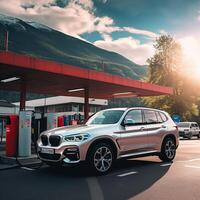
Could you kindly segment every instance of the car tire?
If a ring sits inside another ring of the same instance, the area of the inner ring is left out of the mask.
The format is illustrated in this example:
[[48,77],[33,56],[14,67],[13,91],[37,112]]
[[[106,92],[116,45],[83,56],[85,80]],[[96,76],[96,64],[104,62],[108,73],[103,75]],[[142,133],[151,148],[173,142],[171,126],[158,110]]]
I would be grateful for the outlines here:
[[192,133],[189,133],[188,137],[187,137],[190,141],[192,138]]
[[162,161],[167,162],[172,161],[174,158],[176,154],[176,145],[174,139],[170,137],[166,137],[168,138],[165,138],[162,144],[161,151],[159,157]]
[[112,168],[115,157],[114,152],[112,148],[109,144],[105,143],[99,143],[95,145],[94,145],[90,151],[88,157],[88,162],[89,166],[95,174],[99,175],[103,175],[108,173]]
[[198,139],[200,139],[200,132],[197,136]]

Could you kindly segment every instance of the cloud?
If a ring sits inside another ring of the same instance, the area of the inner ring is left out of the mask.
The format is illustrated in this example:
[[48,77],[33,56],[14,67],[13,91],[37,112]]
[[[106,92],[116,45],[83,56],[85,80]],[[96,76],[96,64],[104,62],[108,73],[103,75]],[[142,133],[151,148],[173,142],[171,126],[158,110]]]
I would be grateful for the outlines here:
[[78,36],[84,33],[90,33],[96,31],[101,34],[106,33],[111,33],[120,30],[120,28],[115,26],[112,18],[105,16],[99,17],[94,14],[94,6],[92,0],[68,0],[70,1],[62,0],[41,0],[37,1],[35,0],[31,0],[27,1],[23,0],[15,1],[17,0],[10,0],[9,2],[6,0],[1,0],[0,12],[20,18],[31,21],[35,21],[44,24],[53,28],[60,31],[73,36]]
[[164,35],[168,35],[168,32],[165,30],[162,29],[158,32],[160,32],[160,34]]
[[[35,21],[44,24],[62,32],[75,36],[77,36],[86,32],[94,32],[94,23],[96,20],[96,18],[92,12],[93,4],[92,0],[73,0],[69,1],[66,7],[61,7],[56,4],[56,1],[44,0],[40,0],[38,1],[34,0],[30,0],[29,3],[22,0],[17,1],[13,0],[8,1],[6,0],[1,0],[1,4],[0,11],[7,14],[27,20]],[[99,25],[101,25],[101,19],[99,19]]]
[[159,35],[153,32],[145,30],[132,28],[130,27],[124,27],[123,30],[129,32],[130,33],[142,35],[147,36],[151,38],[155,38],[159,36]]
[[[115,25],[113,19],[107,16],[103,16],[99,17],[95,15],[94,10],[95,10],[94,5],[92,0],[28,0],[30,1],[22,0],[8,0],[1,0],[0,12],[24,19],[25,20],[30,20],[42,23],[55,29],[71,35],[76,36],[80,35],[84,33],[99,32],[104,38],[104,34],[112,33],[118,31],[123,31],[135,34],[138,34],[153,38],[157,36],[157,34],[146,30],[142,30],[131,27],[120,27]],[[108,1],[103,0],[102,3],[106,3]]]
[[152,43],[141,44],[140,41],[135,39],[131,37],[126,37],[124,38],[120,38],[116,40],[100,40],[95,42],[94,44],[99,47],[102,48],[112,51],[116,52],[126,57],[136,63],[139,64],[143,65],[146,64],[146,59],[153,55],[154,52],[153,45]]

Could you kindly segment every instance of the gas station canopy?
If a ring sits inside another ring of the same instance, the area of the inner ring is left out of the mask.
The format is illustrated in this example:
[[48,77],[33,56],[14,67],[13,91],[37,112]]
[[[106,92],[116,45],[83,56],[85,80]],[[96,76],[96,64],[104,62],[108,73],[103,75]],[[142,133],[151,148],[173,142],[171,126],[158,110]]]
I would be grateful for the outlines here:
[[36,58],[24,55],[17,54],[12,52],[0,51],[0,89],[20,91],[25,83],[27,92],[31,92],[44,94],[68,96],[84,96],[84,91],[86,87],[89,91],[89,98],[102,98],[107,99],[119,97],[144,96],[164,95],[168,95],[173,93],[172,88],[165,87],[129,79],[117,76],[111,75],[106,73],[93,70],[84,69],[82,68],[41,59]]
[[97,71],[85,69],[78,67],[37,58],[6,51],[0,51],[0,89],[5,90],[20,91],[20,109],[21,111],[25,110],[26,94],[28,92],[53,95],[58,96],[71,96],[84,97],[85,100],[84,109],[85,120],[88,118],[89,108],[89,98],[108,99],[115,98],[143,96],[168,95],[173,94],[173,89],[171,88],[134,80]]

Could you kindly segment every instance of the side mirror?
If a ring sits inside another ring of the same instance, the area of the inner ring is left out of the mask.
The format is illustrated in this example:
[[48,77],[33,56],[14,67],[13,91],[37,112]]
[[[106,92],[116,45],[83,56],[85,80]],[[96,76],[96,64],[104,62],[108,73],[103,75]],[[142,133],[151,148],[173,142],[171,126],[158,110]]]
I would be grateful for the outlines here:
[[135,121],[132,119],[126,119],[123,121],[123,125],[126,126],[130,126],[135,125]]

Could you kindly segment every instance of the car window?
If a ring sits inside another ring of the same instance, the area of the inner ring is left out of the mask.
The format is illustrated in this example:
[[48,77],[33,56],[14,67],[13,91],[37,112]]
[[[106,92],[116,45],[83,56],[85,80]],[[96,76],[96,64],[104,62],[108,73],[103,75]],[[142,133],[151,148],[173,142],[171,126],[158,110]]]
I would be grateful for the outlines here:
[[156,116],[157,116],[158,123],[162,123],[163,121],[163,120],[160,115],[159,112],[156,112]]
[[134,125],[138,125],[143,123],[142,115],[142,111],[140,110],[133,110],[129,111],[125,117],[125,120],[129,121],[127,120],[129,120],[133,121]]
[[192,127],[195,128],[197,127],[195,123],[192,123]]
[[156,112],[152,110],[144,110],[144,115],[145,121],[146,123],[151,124],[158,123],[157,116],[156,117]]
[[186,122],[180,122],[179,124],[178,122],[178,127],[190,127],[190,123]]
[[190,128],[193,128],[195,126],[192,124],[190,124]]
[[168,120],[168,119],[166,115],[164,113],[160,112],[159,113],[164,123],[165,122]]
[[114,124],[118,122],[122,116],[124,112],[124,110],[103,110],[99,112],[92,116],[87,122],[87,124]]

